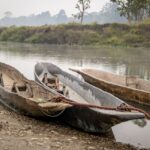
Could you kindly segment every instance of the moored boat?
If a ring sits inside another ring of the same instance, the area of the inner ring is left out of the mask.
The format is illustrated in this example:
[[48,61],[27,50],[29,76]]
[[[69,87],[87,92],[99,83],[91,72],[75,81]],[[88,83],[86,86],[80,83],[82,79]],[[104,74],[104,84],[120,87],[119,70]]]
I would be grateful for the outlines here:
[[124,76],[118,75],[111,73],[106,72],[94,69],[84,69],[80,70],[74,69],[70,69],[80,74],[84,79],[87,82],[93,85],[110,93],[124,100],[135,102],[145,105],[150,106],[150,81],[142,79],[141,79],[137,76]]
[[[70,107],[66,109],[65,110],[61,117],[66,122],[72,126],[76,127],[88,132],[97,132],[102,133],[106,132],[114,125],[121,122],[133,119],[137,119],[145,117],[143,116],[145,115],[136,111],[124,111],[118,110],[116,109],[123,105],[129,106],[121,100],[114,96],[108,93],[89,84],[80,80],[76,77],[64,71],[55,65],[50,63],[37,63],[35,66],[35,79],[44,87],[50,90],[52,89],[64,95],[68,101],[73,104],[73,107]],[[111,107],[116,108],[112,110],[106,109],[103,108],[110,108],[108,107]],[[64,88],[62,87],[65,87],[65,91],[63,90]],[[102,107],[102,109],[98,108]],[[58,83],[59,85],[56,84]],[[56,85],[55,87],[53,86]]]
[[48,90],[36,82],[34,81],[29,80],[22,75],[19,71],[12,67],[6,64],[2,63],[0,63],[0,103],[12,110],[18,112],[22,114],[27,115],[34,117],[52,117],[59,116],[66,108],[72,106],[70,105],[62,102],[58,102],[54,101],[55,97],[60,95],[54,91]]

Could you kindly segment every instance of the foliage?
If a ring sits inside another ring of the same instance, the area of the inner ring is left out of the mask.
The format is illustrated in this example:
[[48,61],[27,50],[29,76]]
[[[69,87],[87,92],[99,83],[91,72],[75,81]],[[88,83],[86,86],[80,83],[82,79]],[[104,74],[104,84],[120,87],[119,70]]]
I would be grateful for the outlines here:
[[142,20],[146,17],[150,17],[150,0],[110,0],[113,2],[117,4],[118,5],[118,9],[120,13],[121,16],[123,16],[127,17],[128,20],[131,25],[131,21],[138,21],[138,22]]
[[147,20],[146,23],[142,23],[137,25],[134,25],[130,26],[126,24],[116,24],[118,23],[100,25],[95,23],[93,24],[89,24],[83,25],[75,23],[56,25],[46,26],[48,25],[37,27],[16,27],[14,26],[10,27],[0,28],[0,40],[3,41],[27,42],[32,43],[38,43],[59,44],[80,45],[109,45],[119,45],[140,46],[150,46],[150,22],[149,24]]
[[142,24],[150,24],[150,18],[146,18],[148,19],[142,20],[144,21],[140,23]]
[[120,38],[116,36],[113,36],[109,38],[105,41],[107,45],[108,44],[112,44],[113,42],[113,45],[120,45],[122,42]]
[[90,1],[92,0],[78,0],[78,1],[75,8],[79,11],[77,14],[73,15],[75,19],[76,18],[79,19],[82,25],[84,17],[85,13],[85,12],[89,7],[90,9]]

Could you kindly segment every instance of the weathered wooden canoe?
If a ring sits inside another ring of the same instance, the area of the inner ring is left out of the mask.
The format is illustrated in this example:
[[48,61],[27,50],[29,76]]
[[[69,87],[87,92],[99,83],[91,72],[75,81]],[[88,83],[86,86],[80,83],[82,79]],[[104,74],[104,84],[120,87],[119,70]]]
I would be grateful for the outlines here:
[[[44,87],[45,87],[50,90],[52,88],[50,88],[45,84],[43,79],[45,74],[47,75],[47,78],[51,79],[55,76],[58,76],[57,77],[61,83],[61,84],[65,85],[68,90],[69,91],[67,96],[69,96],[70,101],[73,101],[82,104],[93,104],[98,106],[115,107],[115,108],[119,106],[124,103],[124,102],[112,95],[89,84],[80,80],[76,77],[62,70],[58,67],[52,64],[48,63],[37,63],[35,66],[35,79]],[[114,125],[123,121],[131,120],[132,119],[143,118],[144,116],[143,114],[135,111],[127,112],[123,112],[115,110],[107,110],[92,108],[86,107],[74,106],[66,109],[62,115],[62,119],[70,125],[88,132],[96,132],[103,133],[107,131]],[[72,95],[72,92],[73,90],[76,94],[75,98],[73,93]]]
[[0,63],[0,102],[7,107],[12,110],[18,112],[23,113],[23,114],[35,117],[59,116],[67,107],[71,106],[65,103],[58,103],[54,101],[53,102],[53,98],[59,94],[54,91],[51,91],[44,88],[38,83],[34,81],[31,81],[27,79],[18,71],[14,68],[6,64],[2,63]]
[[150,81],[141,79],[136,76],[126,76],[116,75],[111,73],[105,72],[99,70],[93,69],[86,69],[80,70],[70,69],[78,73],[83,77],[85,81],[93,85],[110,93],[124,100],[131,101],[146,105],[150,106]]

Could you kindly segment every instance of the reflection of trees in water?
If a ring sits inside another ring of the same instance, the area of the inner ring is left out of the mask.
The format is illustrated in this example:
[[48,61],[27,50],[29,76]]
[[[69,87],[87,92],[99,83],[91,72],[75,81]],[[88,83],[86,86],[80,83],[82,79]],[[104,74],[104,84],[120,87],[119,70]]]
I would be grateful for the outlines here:
[[139,119],[135,120],[132,122],[140,127],[142,127],[142,128],[146,126],[147,125],[147,121],[144,119]]
[[17,57],[35,57],[47,59],[54,57],[54,59],[60,62],[65,62],[69,63],[74,64],[81,67],[86,66],[99,67],[98,69],[104,68],[104,70],[116,73],[130,75],[137,75],[142,78],[146,79],[150,79],[150,56],[149,49],[137,48],[130,48],[108,47],[87,47],[61,45],[38,44],[31,44],[13,43],[1,42],[0,45],[0,50],[8,54],[6,55],[11,55]]
[[129,64],[126,68],[126,75],[137,75],[141,78],[149,80],[150,78],[150,66],[149,65],[145,63],[146,64],[136,63],[137,64],[132,63],[134,64]]
[[130,50],[130,48],[125,50],[119,51],[119,57],[121,58],[123,62],[126,66],[126,70],[125,74],[128,75],[137,75],[141,78],[146,79],[150,79],[150,67],[149,65],[150,61],[150,57],[149,50],[147,49],[135,49],[131,48]]

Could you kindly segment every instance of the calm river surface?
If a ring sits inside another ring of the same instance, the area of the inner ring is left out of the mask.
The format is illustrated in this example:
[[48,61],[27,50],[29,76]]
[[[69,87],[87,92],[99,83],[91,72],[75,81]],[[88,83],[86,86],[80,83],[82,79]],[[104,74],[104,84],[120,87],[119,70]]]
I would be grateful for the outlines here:
[[[78,47],[60,46],[44,44],[26,44],[12,43],[8,43],[0,42],[0,61],[11,65],[15,67],[23,73],[26,77],[30,79],[34,79],[33,73],[34,65],[38,62],[51,62],[65,69],[70,68],[94,68],[119,74],[126,75],[137,75],[142,78],[150,80],[150,49],[138,48],[118,48],[112,47],[114,48],[106,47],[97,48],[87,47]],[[150,121],[146,120],[135,120],[120,124],[112,128],[117,142],[128,143],[140,148],[144,147],[146,148],[150,148]]]

